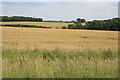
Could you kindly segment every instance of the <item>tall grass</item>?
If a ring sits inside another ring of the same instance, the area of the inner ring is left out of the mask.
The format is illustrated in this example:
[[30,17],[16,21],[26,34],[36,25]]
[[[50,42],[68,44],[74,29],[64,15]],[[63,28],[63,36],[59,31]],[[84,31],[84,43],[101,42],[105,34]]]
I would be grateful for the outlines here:
[[45,50],[36,49],[32,50],[26,49],[28,50],[23,51],[15,50],[14,51],[10,50],[3,50],[2,54],[3,62],[3,68],[2,75],[3,73],[3,78],[117,78],[118,76],[118,52],[113,52],[110,50],[105,50],[100,52],[88,50],[84,51],[68,51],[70,52],[63,51],[59,50],[61,49],[56,49],[51,51]]

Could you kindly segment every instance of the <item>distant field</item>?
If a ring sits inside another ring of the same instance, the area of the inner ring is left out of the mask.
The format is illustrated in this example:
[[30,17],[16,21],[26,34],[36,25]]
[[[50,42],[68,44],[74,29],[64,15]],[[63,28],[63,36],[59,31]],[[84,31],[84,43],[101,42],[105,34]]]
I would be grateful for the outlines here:
[[56,48],[57,47],[61,49],[72,50],[81,49],[79,50],[87,49],[104,50],[110,49],[114,51],[118,50],[118,32],[116,31],[107,31],[89,30],[71,30],[53,29],[49,29],[31,28],[26,28],[8,27],[2,27],[2,43],[3,49],[10,49],[8,48],[15,49],[13,48],[22,49],[30,48],[32,49],[34,48],[47,49],[51,50]]
[[67,26],[66,27],[70,24],[74,24],[72,23],[57,22],[2,22],[2,24],[17,24],[30,25],[34,25],[47,27],[57,28],[55,27],[62,28],[63,26]]

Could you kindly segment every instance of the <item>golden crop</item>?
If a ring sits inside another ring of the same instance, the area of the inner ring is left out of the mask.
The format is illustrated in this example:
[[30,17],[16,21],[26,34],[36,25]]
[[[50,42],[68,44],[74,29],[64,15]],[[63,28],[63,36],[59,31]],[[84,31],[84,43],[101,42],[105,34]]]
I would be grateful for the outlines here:
[[8,48],[16,49],[14,48],[20,49],[31,48],[31,49],[35,48],[46,49],[55,49],[56,47],[61,49],[72,50],[81,49],[79,50],[88,49],[103,50],[105,49],[118,50],[118,32],[116,31],[108,31],[90,30],[78,30],[60,29],[50,29],[32,28],[27,28],[9,27],[2,27],[2,43],[3,49],[10,49]]

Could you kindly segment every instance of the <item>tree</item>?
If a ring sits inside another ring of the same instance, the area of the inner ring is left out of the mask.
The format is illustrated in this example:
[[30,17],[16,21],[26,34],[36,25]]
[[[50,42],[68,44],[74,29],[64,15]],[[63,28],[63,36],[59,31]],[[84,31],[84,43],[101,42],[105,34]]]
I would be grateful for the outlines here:
[[82,27],[81,23],[76,23],[75,25],[75,29],[83,29],[83,25]]
[[84,19],[77,18],[76,22],[84,23],[86,20]]
[[67,29],[66,26],[63,26],[62,29]]
[[76,22],[81,22],[81,19],[79,18],[77,18]]
[[85,19],[81,19],[81,23],[84,23],[85,21]]
[[10,16],[12,17],[4,16],[0,16],[1,17],[0,20],[1,21],[5,22],[10,21],[35,21],[42,22],[44,20],[40,18],[30,17],[18,16]]
[[71,22],[75,23],[74,19],[73,21],[72,19]]
[[117,31],[115,30],[119,31],[120,29],[119,25],[120,27],[120,18],[112,18],[114,19],[105,20],[101,21],[97,20],[90,21],[86,23],[86,29],[100,30],[108,30]]
[[74,29],[74,25],[73,24],[69,24],[68,27],[68,29]]

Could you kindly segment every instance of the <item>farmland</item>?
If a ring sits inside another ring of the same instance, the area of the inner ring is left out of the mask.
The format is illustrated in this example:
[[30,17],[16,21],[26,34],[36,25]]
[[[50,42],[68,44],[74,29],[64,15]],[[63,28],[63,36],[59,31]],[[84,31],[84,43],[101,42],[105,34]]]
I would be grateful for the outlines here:
[[67,26],[66,27],[70,24],[74,24],[73,23],[69,23],[59,22],[2,22],[3,26],[5,24],[18,24],[27,25],[31,25],[42,26],[47,27],[58,28],[62,28],[63,26]]
[[2,1],[2,5],[0,5],[2,8],[2,13],[0,16],[0,28],[1,36],[0,34],[1,39],[0,44],[1,42],[0,52],[1,50],[0,59],[0,76],[2,76],[3,80],[7,78],[8,79],[23,79],[27,80],[36,79],[56,79],[54,80],[64,79],[77,80],[85,78],[87,80],[92,80],[96,79],[101,80],[101,79],[106,80],[112,79],[119,80],[120,76],[119,55],[119,45],[118,47],[119,41],[120,21],[120,17],[116,14],[120,11],[118,11],[118,2],[102,2],[99,0],[98,2],[94,2],[90,0],[86,2],[86,0],[80,2],[77,0],[70,1],[68,0],[58,1],[54,0],[47,2],[48,1],[32,2],[30,0],[22,2],[20,0],[11,2],[7,1]]
[[8,27],[2,27],[2,32],[3,38],[2,36],[3,49],[10,49],[8,48],[14,49],[14,48],[18,49],[33,48],[48,49],[52,49],[52,50],[56,48],[57,47],[61,49],[71,50],[80,49],[80,50],[87,49],[102,50],[106,49],[104,50],[110,49],[114,51],[117,51],[118,49],[118,45],[117,47],[118,41],[118,32],[116,31],[104,31],[86,30],[73,30],[53,29],[49,29],[31,28],[26,28]]
[[54,29],[50,29],[32,28],[28,28],[8,27],[4,27],[3,25],[2,30],[2,43],[3,53],[2,51],[3,62],[2,67],[3,65],[2,71],[3,77],[6,78],[58,78],[117,78],[118,76],[118,45],[117,47],[118,41],[118,32],[116,31],[109,31],[89,30],[84,30]]

